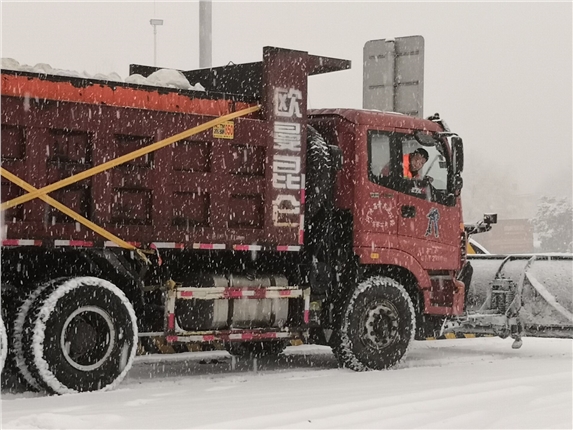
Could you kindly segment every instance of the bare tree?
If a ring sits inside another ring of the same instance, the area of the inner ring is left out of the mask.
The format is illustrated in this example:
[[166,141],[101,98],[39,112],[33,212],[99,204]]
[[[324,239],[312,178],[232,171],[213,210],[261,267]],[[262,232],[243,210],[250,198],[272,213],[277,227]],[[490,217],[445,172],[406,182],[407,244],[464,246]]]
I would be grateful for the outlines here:
[[537,209],[537,213],[532,221],[540,242],[540,250],[543,252],[573,252],[573,209],[570,202],[565,198],[547,197],[543,196],[541,199]]

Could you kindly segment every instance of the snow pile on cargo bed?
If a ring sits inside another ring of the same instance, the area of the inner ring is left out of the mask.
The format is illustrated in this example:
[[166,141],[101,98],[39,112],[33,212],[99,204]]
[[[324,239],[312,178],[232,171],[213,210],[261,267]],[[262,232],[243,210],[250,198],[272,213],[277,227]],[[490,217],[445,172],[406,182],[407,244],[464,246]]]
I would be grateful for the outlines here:
[[1,58],[1,69],[38,73],[51,75],[66,76],[78,78],[92,79],[113,82],[123,82],[141,85],[146,85],[200,91],[204,91],[204,88],[199,82],[192,86],[182,73],[173,69],[161,69],[153,73],[147,78],[139,74],[130,75],[124,81],[119,74],[114,72],[108,75],[99,73],[94,75],[85,72],[81,72],[52,68],[49,64],[43,63],[39,63],[34,66],[30,66],[25,64],[21,64],[17,61],[11,58]]

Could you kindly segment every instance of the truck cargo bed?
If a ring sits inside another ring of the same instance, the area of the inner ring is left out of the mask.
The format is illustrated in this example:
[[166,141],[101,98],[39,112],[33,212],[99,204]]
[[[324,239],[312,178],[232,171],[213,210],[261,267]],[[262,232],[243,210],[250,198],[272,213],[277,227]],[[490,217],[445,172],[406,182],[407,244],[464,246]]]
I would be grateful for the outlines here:
[[[224,245],[263,243],[284,244],[297,243],[297,233],[275,229],[264,206],[267,180],[265,165],[269,132],[267,122],[254,119],[239,119],[230,128],[208,131],[52,193],[52,197],[126,241],[141,243],[152,242],[175,242],[174,246],[192,247],[202,243]],[[122,95],[113,94],[119,89],[100,83],[79,86],[76,78],[50,80],[30,74],[3,74],[2,119],[2,167],[39,188],[198,125],[234,109],[246,107],[248,103],[225,99],[193,98],[178,91],[121,87]],[[23,239],[59,244],[67,240],[85,246],[104,244],[104,239],[38,199],[6,210],[7,244]],[[197,111],[192,114],[161,110],[161,95],[172,101],[177,98],[187,101],[187,109]],[[2,198],[4,202],[23,194],[23,190],[2,178]],[[122,106],[129,95],[134,100],[148,100],[148,106]],[[215,132],[223,132],[222,137],[214,137]]]

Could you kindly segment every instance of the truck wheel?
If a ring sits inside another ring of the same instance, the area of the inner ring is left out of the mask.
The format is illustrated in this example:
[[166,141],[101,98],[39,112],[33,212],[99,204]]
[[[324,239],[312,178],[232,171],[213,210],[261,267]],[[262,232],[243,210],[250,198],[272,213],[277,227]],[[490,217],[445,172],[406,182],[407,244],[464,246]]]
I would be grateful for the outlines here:
[[0,317],[0,373],[2,372],[6,359],[8,347],[8,343],[7,338],[6,329],[4,325],[3,319]]
[[226,350],[232,355],[240,357],[253,357],[274,356],[278,355],[286,348],[287,344],[283,341],[263,341],[259,342],[230,342],[225,344]]
[[398,363],[404,356],[415,334],[415,312],[413,304],[404,287],[394,280],[389,278],[380,276],[371,278],[359,284],[347,302],[345,309],[338,342],[333,349],[341,366],[358,371],[386,369]]
[[[24,343],[24,330],[31,330],[30,318],[28,318],[30,308],[37,302],[40,295],[45,291],[50,291],[59,283],[63,282],[66,278],[60,278],[38,286],[35,290],[30,293],[19,309],[14,323],[13,344],[15,364],[20,374],[28,385],[33,389],[37,391],[41,390],[41,386],[31,373],[25,359],[25,352],[28,352],[29,343]],[[23,348],[25,344],[27,348]]]
[[113,389],[121,382],[132,365],[137,351],[138,334],[136,317],[132,306],[122,291],[110,282],[94,277],[78,277],[51,284],[40,292],[30,306],[25,317],[21,340],[25,363],[33,378],[46,390],[58,394]]

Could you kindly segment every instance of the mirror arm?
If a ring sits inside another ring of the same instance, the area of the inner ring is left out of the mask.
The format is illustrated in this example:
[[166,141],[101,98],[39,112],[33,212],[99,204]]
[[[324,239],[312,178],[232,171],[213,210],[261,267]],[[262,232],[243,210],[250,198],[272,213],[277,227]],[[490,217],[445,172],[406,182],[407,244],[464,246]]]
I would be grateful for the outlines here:
[[457,133],[453,132],[437,132],[436,135],[441,138],[444,137],[450,137],[455,136],[459,137],[459,135]]
[[490,223],[485,223],[484,221],[480,221],[474,224],[468,224],[464,225],[464,229],[466,233],[466,234],[471,235],[486,232],[491,230],[492,226]]

